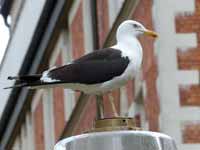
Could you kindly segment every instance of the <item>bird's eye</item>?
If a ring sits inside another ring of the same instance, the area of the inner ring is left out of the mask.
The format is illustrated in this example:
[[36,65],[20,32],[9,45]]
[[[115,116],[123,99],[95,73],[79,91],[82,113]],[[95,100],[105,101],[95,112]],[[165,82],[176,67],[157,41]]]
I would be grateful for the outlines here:
[[133,24],[134,29],[135,28],[136,28],[140,27],[136,24]]

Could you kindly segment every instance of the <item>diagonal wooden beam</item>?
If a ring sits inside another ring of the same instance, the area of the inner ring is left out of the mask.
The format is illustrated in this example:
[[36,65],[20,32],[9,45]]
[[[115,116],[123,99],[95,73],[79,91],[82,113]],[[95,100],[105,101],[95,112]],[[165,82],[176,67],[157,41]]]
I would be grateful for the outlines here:
[[81,118],[84,113],[85,109],[86,104],[87,106],[89,95],[87,95],[83,93],[81,93],[81,95],[79,97],[78,101],[75,106],[75,108],[74,108],[72,113],[69,119],[61,136],[60,139],[71,136],[71,134],[72,136],[74,132],[79,124]]
[[97,120],[100,119],[104,118],[104,111],[103,100],[103,96],[101,95],[97,95],[96,98],[96,108],[97,111],[96,114],[97,112],[96,117]]

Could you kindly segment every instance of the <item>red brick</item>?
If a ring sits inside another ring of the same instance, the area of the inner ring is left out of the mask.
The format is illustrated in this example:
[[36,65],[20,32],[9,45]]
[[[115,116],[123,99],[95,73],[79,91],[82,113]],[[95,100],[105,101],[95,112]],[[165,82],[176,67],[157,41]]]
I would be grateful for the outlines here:
[[188,144],[199,144],[200,142],[200,122],[190,122],[184,125],[182,133],[183,133],[182,138],[183,136],[183,143]]
[[64,109],[64,92],[63,88],[59,87],[57,87],[53,89],[53,100],[54,116],[54,120],[55,136],[56,141],[60,136],[64,128],[65,124]]
[[61,66],[63,63],[62,56],[62,52],[60,52],[57,57],[56,60],[55,65],[57,66]]
[[[143,74],[143,80],[145,81],[147,90],[147,94],[145,98],[144,99],[145,110],[148,122],[149,122],[149,126],[150,130],[154,131],[158,131],[159,129],[158,119],[160,111],[159,104],[159,100],[157,91],[156,86],[156,82],[158,74],[157,67],[157,59],[154,54],[154,39],[150,37],[145,36],[141,36],[140,40],[142,44],[144,54],[143,55],[143,62],[142,66]],[[152,0],[141,0],[138,5],[136,9],[136,10],[132,16],[133,19],[141,22],[146,27],[149,29],[153,30],[152,15]]]
[[200,70],[200,54],[199,47],[197,48],[189,49],[185,52],[182,52],[182,51],[178,49],[177,51],[178,67],[179,69],[188,70],[188,69],[191,70]]
[[[53,100],[54,116],[54,120],[55,136],[56,141],[60,136],[64,128],[65,123],[65,119],[64,114],[65,116],[64,109],[65,109],[64,106],[64,89],[60,87],[57,87],[53,89]],[[54,65],[58,66],[61,66],[62,64],[62,53],[60,52],[57,59],[56,60],[56,64]]]
[[135,89],[134,80],[132,80],[128,81],[128,83],[126,84],[126,88],[128,101],[128,106],[129,106],[133,103],[134,97],[134,91]]
[[[83,7],[82,0],[81,1],[77,10],[76,14],[73,19],[72,23],[70,27],[71,33],[72,49],[72,53],[73,59],[76,59],[84,55],[85,51],[84,50],[84,36],[83,19]],[[81,93],[77,91],[76,90],[75,95],[76,101],[79,98],[80,94]]]
[[75,93],[75,98],[76,102],[77,102],[81,94],[81,92],[77,91]]
[[133,117],[135,118],[136,126],[137,127],[141,127],[141,115],[139,114],[137,114]]
[[76,129],[74,134],[76,135],[79,134],[83,133],[87,131],[91,130],[91,129],[93,126],[93,124],[96,118],[96,101],[94,97],[90,97],[87,104],[85,108],[85,110],[82,115],[79,124],[78,122],[78,127]]
[[152,64],[152,68],[148,71],[148,76],[145,81],[146,81],[147,93],[147,94],[144,101],[145,109],[148,121],[149,121],[149,129],[152,131],[158,131],[159,129],[158,119],[160,111],[160,106],[158,97],[157,92],[156,83],[157,73],[156,68],[157,68],[156,64]]
[[[176,25],[176,32],[179,33],[196,33],[197,37],[197,47],[191,48],[187,49],[189,50],[182,51],[179,48],[177,51],[178,68],[184,70],[200,70],[200,50],[199,52],[200,44],[200,23],[199,25],[200,19],[200,0],[195,0],[195,11],[193,14],[185,15],[177,15],[175,19]],[[180,99],[180,105],[183,106],[200,106],[200,86],[198,85],[181,85],[179,89]],[[197,123],[191,122],[187,122],[189,123],[184,124],[182,133],[183,139],[183,143],[190,144],[195,144],[200,143],[200,122],[195,122]]]
[[[104,115],[106,115],[103,117],[108,118],[113,117],[114,115],[114,113],[113,113],[111,105],[108,98],[108,94],[107,94],[103,96],[104,109],[105,113]],[[118,113],[120,112],[120,92],[118,88],[116,91],[115,89],[112,93],[108,93],[111,94],[113,96],[114,102],[116,108]]]
[[190,85],[186,86],[180,86],[179,92],[180,94],[180,102],[181,106],[200,106],[200,85]]
[[100,47],[102,47],[108,33],[109,29],[109,21],[108,6],[108,0],[98,0],[97,3],[97,15],[98,25],[98,29],[99,43]]
[[44,119],[43,112],[43,105],[41,97],[40,100],[33,113],[34,131],[34,135],[35,149],[39,150],[43,150],[45,149],[44,142],[44,127],[43,123]]
[[82,8],[83,6],[82,1],[81,1],[78,8],[76,13],[73,19],[72,23],[70,27],[71,34],[72,48],[72,54],[74,59],[76,59],[83,55],[84,55],[84,37],[83,20],[83,12]]
[[200,45],[200,23],[199,25],[200,19],[200,0],[196,0],[195,3],[196,3],[195,8],[196,6],[194,14],[184,15],[177,15],[175,19],[176,25],[176,32],[179,33],[194,33],[194,31],[197,35],[197,47],[195,48],[191,48],[184,52],[179,49],[178,50],[177,52],[178,66],[179,69],[184,69],[184,70],[188,69],[193,70],[200,70],[200,50],[199,52]]

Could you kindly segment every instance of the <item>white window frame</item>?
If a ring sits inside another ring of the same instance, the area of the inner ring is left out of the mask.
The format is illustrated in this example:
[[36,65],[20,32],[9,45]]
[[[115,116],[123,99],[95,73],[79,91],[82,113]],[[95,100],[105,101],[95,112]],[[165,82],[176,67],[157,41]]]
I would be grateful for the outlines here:
[[109,20],[109,28],[111,28],[114,22],[120,11],[122,7],[124,2],[126,1],[124,0],[108,0],[107,3],[108,1],[108,6]]
[[43,122],[44,126],[44,140],[45,150],[53,149],[55,141],[55,137],[54,132],[55,132],[54,123],[53,104],[52,91],[51,89],[46,89],[44,90],[43,99],[43,110],[44,118]]

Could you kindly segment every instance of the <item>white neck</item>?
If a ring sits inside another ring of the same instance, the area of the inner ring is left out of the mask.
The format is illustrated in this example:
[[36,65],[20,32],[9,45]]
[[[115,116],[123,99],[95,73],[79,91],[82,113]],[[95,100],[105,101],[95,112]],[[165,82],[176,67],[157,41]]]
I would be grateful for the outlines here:
[[143,53],[142,48],[140,44],[140,43],[136,37],[131,37],[121,40],[118,39],[117,44],[111,47],[117,49],[118,49],[122,51],[122,56],[124,57],[128,57],[131,62],[131,63],[133,66],[134,70],[139,70],[140,66],[141,68]]
[[117,39],[117,43],[114,47],[113,45],[113,48],[119,49],[123,52],[123,56],[127,56],[131,57],[135,59],[141,58],[142,60],[142,54],[143,56],[141,44],[140,43],[136,37],[134,36],[127,36],[123,38],[119,38]]

